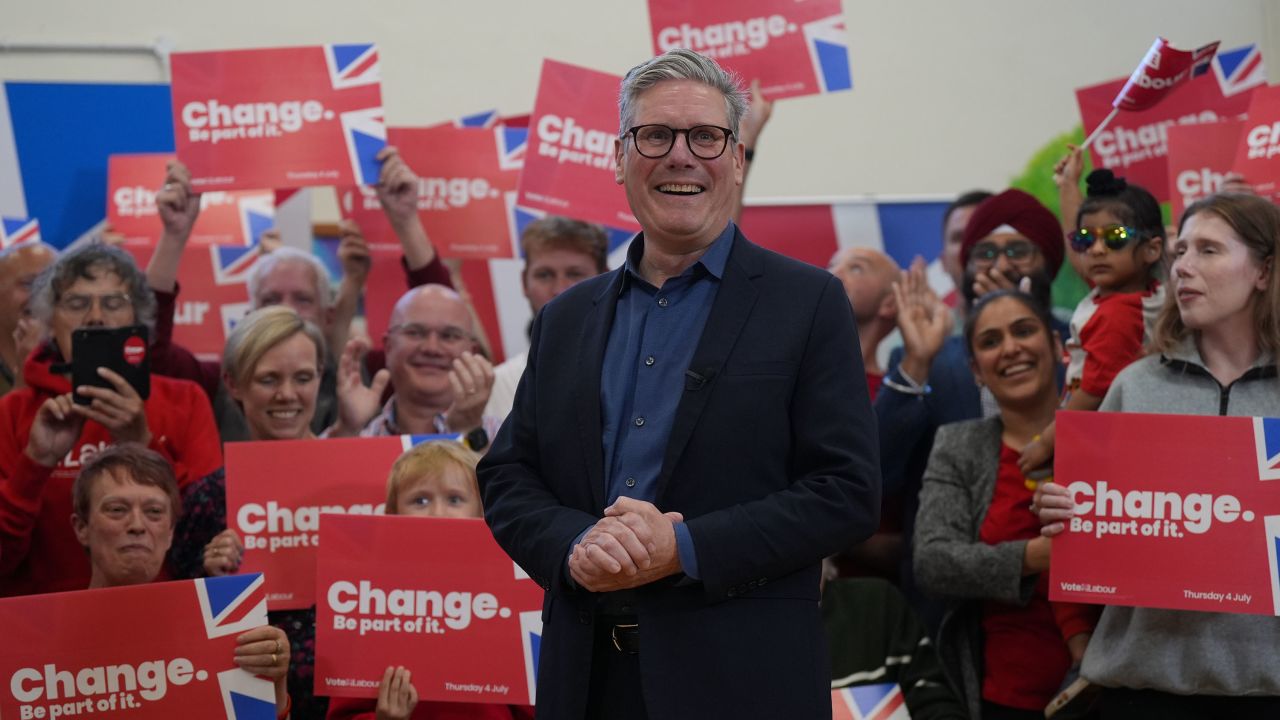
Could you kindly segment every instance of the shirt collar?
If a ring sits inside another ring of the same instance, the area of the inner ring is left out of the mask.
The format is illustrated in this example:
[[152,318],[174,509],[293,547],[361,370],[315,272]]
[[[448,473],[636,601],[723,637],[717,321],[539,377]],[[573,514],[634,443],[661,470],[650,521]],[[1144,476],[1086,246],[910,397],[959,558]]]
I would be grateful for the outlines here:
[[[718,279],[722,279],[737,229],[733,222],[729,221],[726,226],[692,267],[700,266],[709,274]],[[643,255],[644,243],[643,234],[639,234],[628,249],[625,270],[624,281],[629,280],[631,276],[638,280],[644,280],[639,271],[640,261]]]

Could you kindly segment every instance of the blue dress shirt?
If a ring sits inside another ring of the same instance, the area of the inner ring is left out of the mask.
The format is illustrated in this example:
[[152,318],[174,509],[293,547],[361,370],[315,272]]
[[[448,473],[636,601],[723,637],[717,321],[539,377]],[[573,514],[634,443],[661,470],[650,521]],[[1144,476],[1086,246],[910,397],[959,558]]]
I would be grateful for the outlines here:
[[[658,288],[645,281],[639,270],[644,248],[642,239],[635,240],[628,251],[623,280],[603,360],[601,387],[602,446],[605,463],[605,495],[609,505],[624,496],[653,503],[656,498],[656,487],[670,433],[687,383],[701,381],[689,367],[720,284],[737,229],[731,221],[696,263]],[[692,537],[683,522],[675,526],[678,553],[686,576],[699,577]]]

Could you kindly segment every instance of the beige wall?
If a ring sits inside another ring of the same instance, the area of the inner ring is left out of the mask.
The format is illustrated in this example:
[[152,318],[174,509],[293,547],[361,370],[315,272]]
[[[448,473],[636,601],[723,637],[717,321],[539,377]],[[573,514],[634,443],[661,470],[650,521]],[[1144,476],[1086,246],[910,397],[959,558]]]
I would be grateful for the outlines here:
[[[748,194],[758,197],[839,196],[858,194],[956,193],[972,186],[1001,187],[1045,140],[1079,122],[1072,89],[1129,73],[1158,33],[1187,48],[1220,38],[1226,48],[1259,41],[1278,75],[1280,68],[1280,0],[1132,0],[929,2],[922,0],[846,0],[855,91],[781,102],[762,142]],[[182,50],[374,40],[380,44],[384,66],[384,98],[389,124],[424,124],[495,106],[507,113],[527,112],[532,107],[540,59],[545,56],[619,73],[650,54],[647,14],[643,0],[553,0],[506,2],[276,0],[170,1],[5,0],[0,43],[150,43],[161,36]],[[8,80],[163,81],[160,64],[144,55],[0,53],[0,78]]]

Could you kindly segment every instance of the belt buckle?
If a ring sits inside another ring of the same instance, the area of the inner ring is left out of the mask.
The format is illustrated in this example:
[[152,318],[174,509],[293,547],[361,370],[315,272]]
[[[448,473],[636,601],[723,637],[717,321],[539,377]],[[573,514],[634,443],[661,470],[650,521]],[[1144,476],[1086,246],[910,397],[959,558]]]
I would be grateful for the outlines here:
[[638,623],[633,623],[631,624],[615,624],[611,629],[611,640],[616,650],[620,652],[631,654],[635,654],[628,650],[624,650],[621,646],[618,640],[617,631],[619,628],[628,629],[638,628]]

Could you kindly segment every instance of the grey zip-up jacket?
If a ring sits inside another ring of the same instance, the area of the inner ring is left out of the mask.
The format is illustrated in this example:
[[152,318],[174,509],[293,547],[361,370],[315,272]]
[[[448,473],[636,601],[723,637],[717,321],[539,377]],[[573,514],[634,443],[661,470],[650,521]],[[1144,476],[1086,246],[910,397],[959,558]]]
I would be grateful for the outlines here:
[[[1280,696],[1280,617],[1107,606],[1091,640],[1082,665],[1082,676],[1102,686],[1147,689],[1179,694]],[[1132,364],[1118,375],[1099,409],[1105,411],[1182,414],[1280,417],[1280,388],[1275,359],[1265,354],[1243,375],[1225,388],[1208,372],[1192,340],[1187,340],[1175,351],[1163,356],[1150,355]]]

